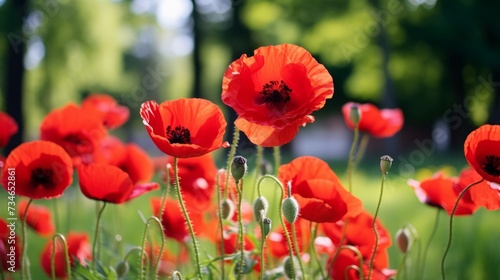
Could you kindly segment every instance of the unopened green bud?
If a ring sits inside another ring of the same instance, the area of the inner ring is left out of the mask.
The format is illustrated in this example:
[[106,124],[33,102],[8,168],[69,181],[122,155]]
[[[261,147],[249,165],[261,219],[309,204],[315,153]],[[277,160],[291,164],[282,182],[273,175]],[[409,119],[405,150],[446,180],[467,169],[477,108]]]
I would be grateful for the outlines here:
[[267,199],[263,196],[260,196],[256,198],[253,204],[253,210],[256,221],[260,223],[261,219],[261,211],[264,211],[263,216],[265,217],[269,208],[269,204]]
[[243,263],[241,266],[241,259],[239,255],[237,258],[237,259],[235,267],[235,274],[239,274],[238,273],[239,270],[240,274],[247,274],[251,272],[255,263],[254,261],[250,260],[249,256],[246,254],[244,254],[243,259]]
[[299,205],[296,199],[292,196],[290,196],[283,201],[282,208],[283,214],[287,221],[291,224],[295,222],[298,216],[299,212]]
[[400,251],[403,253],[410,251],[413,244],[414,238],[412,234],[409,229],[405,226],[397,231],[396,233],[396,237],[397,245]]
[[183,280],[183,278],[180,272],[178,271],[174,271],[172,274],[172,278],[170,279],[175,280]]
[[267,218],[264,218],[263,221],[263,230],[262,228],[263,234],[264,239],[269,233],[271,229],[272,223],[271,219]]
[[122,278],[126,276],[129,271],[129,266],[128,262],[124,261],[120,261],[122,262],[119,262],[116,268],[117,276],[120,278]]
[[351,122],[356,126],[358,125],[361,119],[361,111],[358,106],[357,104],[354,104],[351,108],[349,117]]
[[386,155],[385,155],[380,158],[380,166],[382,174],[388,174],[389,171],[392,165],[393,160],[390,156]]
[[234,214],[235,212],[235,208],[234,203],[229,199],[227,198],[222,201],[221,206],[222,218],[226,220],[230,220]]
[[300,277],[297,277],[298,272],[295,268],[298,263],[298,261],[296,257],[290,258],[291,257],[286,257],[284,260],[284,272],[286,276],[290,279],[294,279],[299,278],[300,280]]
[[235,156],[232,162],[231,167],[231,173],[236,182],[238,182],[243,178],[247,171],[247,159],[241,156]]

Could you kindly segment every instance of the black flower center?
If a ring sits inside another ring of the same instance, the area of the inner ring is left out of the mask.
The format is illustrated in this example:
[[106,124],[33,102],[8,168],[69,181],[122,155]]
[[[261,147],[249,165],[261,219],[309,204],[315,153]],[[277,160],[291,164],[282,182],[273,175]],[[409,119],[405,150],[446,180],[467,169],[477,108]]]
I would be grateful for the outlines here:
[[43,185],[45,187],[49,188],[53,187],[54,184],[53,179],[53,171],[52,169],[44,168],[37,168],[31,171],[31,182],[33,186],[38,187],[39,185]]
[[489,155],[485,157],[485,159],[482,164],[482,169],[487,173],[490,175],[498,177],[499,175],[500,177],[500,157],[493,155]]
[[172,131],[171,126],[168,126],[166,132],[166,136],[167,138],[171,144],[177,143],[178,144],[191,144],[190,135],[190,131],[186,128],[182,126],[179,126],[175,127]]
[[285,104],[291,100],[290,93],[293,91],[286,84],[283,80],[279,82],[275,80],[269,82],[264,85],[262,91],[259,93],[261,94],[260,98],[262,103],[269,103],[277,105],[278,104]]
[[81,137],[77,136],[79,135],[72,134],[67,135],[64,139],[65,141],[70,142],[74,144],[78,145],[82,144],[83,141],[82,141]]

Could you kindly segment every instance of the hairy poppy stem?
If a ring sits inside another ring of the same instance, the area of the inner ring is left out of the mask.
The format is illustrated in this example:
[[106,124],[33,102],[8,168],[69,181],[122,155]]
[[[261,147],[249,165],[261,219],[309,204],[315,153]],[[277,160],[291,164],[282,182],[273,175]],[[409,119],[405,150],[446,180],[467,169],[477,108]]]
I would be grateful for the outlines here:
[[284,193],[283,185],[282,184],[277,177],[270,175],[263,175],[259,180],[257,185],[258,195],[260,196],[261,194],[260,189],[262,181],[267,178],[274,180],[278,185],[280,190],[280,198],[278,207],[279,209],[279,214],[280,222],[286,237],[289,253],[291,266],[293,273],[294,276],[295,274],[295,270],[293,258],[293,248],[291,240],[290,235],[286,226],[283,219],[283,213],[282,209]]
[[382,177],[380,194],[375,213],[373,219],[372,228],[374,232],[375,236],[375,241],[373,253],[372,253],[369,265],[369,270],[367,279],[371,279],[371,274],[373,269],[373,265],[376,253],[378,248],[379,236],[376,226],[376,223],[380,207],[382,200],[384,184],[386,176],[386,174],[382,172]]
[[456,210],[461,199],[465,194],[471,187],[480,183],[484,181],[484,178],[476,182],[470,184],[462,190],[458,196],[451,213],[450,212],[449,231],[448,242],[444,253],[441,262],[441,269],[442,279],[445,280],[445,262],[447,254],[451,246],[452,238],[452,234],[453,218]]
[[224,193],[224,198],[227,198],[230,174],[231,165],[233,161],[235,155],[239,140],[240,130],[235,125],[234,130],[233,139],[228,157],[226,172],[227,172]]
[[22,221],[21,228],[23,240],[22,239],[21,266],[21,279],[31,279],[31,277],[29,269],[29,263],[27,257],[27,248],[28,244],[27,237],[26,224],[26,220],[28,215],[28,211],[33,199],[30,199],[25,209],[25,212],[23,218],[22,216]]
[[[363,257],[359,249],[351,245],[343,245],[342,247],[341,245],[339,252],[342,250],[348,250],[354,252],[358,258],[359,262],[359,266],[353,265],[347,266],[344,271],[344,275],[348,270],[352,268],[356,270],[359,274],[360,280],[362,280],[366,279],[370,280],[370,278],[366,278],[362,269],[359,268],[363,267],[363,264],[364,262]],[[349,279],[348,277],[344,279]]]
[[298,260],[302,275],[303,280],[308,278],[305,272],[305,270],[301,259],[300,252],[298,245],[296,232],[295,223],[291,223],[291,232],[293,240],[294,245],[295,253],[298,257]]
[[[432,231],[431,233],[424,249],[423,256],[423,261],[422,266],[423,267],[419,268],[420,262],[420,255],[417,264],[417,268],[419,271],[417,272],[417,276],[419,276],[423,277],[424,276],[426,261],[428,250],[433,239],[437,231],[441,209],[442,208],[437,208],[435,220]],[[417,277],[417,280],[421,278]]]
[[[220,244],[221,264],[221,274],[224,279],[225,275],[225,263],[224,256],[225,258],[224,245],[224,231],[222,213],[221,196],[220,183],[219,179],[221,171],[219,169],[219,171],[216,176],[216,188],[218,211],[218,215],[219,223],[218,227],[220,228],[220,234],[221,240]],[[226,177],[230,175],[226,173]]]
[[354,130],[354,135],[352,144],[350,149],[348,161],[348,166],[347,170],[348,182],[349,192],[352,193],[353,186],[352,185],[352,175],[354,167],[354,152],[355,152],[359,136],[359,129],[358,125],[355,125]]
[[[146,255],[145,250],[146,243],[148,232],[149,224],[152,220],[157,225],[160,230],[161,240],[161,245],[156,262],[154,266],[155,270],[154,279],[158,279],[158,273],[160,266],[161,258],[163,251],[165,243],[165,239],[163,233],[163,227],[161,221],[157,217],[153,216],[151,216],[146,222],[142,241],[141,252],[140,275],[140,279],[142,280],[144,275],[144,263],[142,260],[142,256]],[[154,257],[154,252],[152,249],[151,252],[152,260]]]
[[52,245],[51,266],[51,276],[53,280],[57,279],[56,278],[55,269],[55,258],[57,246],[56,243],[56,239],[59,239],[63,244],[63,248],[65,256],[66,265],[66,269],[67,279],[71,280],[71,266],[68,248],[67,242],[65,238],[62,234],[57,233],[53,236],[52,241]]
[[198,247],[197,240],[195,236],[192,224],[188,214],[186,208],[182,195],[180,186],[180,182],[178,172],[178,158],[174,156],[174,168],[175,186],[176,192],[180,206],[189,229],[191,240],[192,238],[193,249],[195,254],[195,258],[197,274],[199,279],[202,279],[202,275],[201,270],[199,252]]
[[267,236],[268,235],[264,233],[264,219],[260,219],[261,236],[260,253],[260,280],[264,280],[265,270],[264,251],[265,245],[265,241]]
[[[238,242],[240,246],[240,263],[238,268],[237,275],[238,279],[241,279],[241,275],[243,271],[244,265],[244,242],[243,233],[242,214],[241,210],[243,195],[243,181],[244,180],[240,179],[240,182],[236,182],[239,197],[238,208]],[[238,187],[238,183],[240,183],[240,187]]]
[[164,191],[163,192],[160,208],[160,210],[158,214],[158,218],[160,221],[161,223],[162,219],[164,210],[166,202],[166,198],[167,199],[170,186],[170,164],[167,164],[165,167],[166,176],[165,183],[166,181],[166,186]]
[[261,168],[263,157],[263,153],[264,149],[262,146],[258,145],[257,146],[256,164],[255,171],[255,175],[254,186],[252,189],[251,197],[251,201],[254,200],[255,196],[255,191],[257,183],[258,180],[261,175],[265,175],[261,173]]
[[98,258],[97,253],[96,251],[99,237],[100,223],[102,215],[107,203],[104,201],[102,206],[98,213],[96,225],[92,250],[92,267],[95,273],[96,267],[96,262]]
[[370,137],[370,135],[366,133],[362,133],[361,140],[360,138],[359,146],[353,161],[355,166],[363,159]]

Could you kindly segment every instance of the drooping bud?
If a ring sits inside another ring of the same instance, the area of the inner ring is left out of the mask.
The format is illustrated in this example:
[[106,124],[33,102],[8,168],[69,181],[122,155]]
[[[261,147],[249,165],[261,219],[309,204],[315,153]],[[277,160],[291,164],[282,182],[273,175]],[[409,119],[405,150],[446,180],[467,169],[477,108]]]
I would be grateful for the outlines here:
[[359,105],[355,104],[351,106],[351,108],[349,118],[352,123],[356,126],[358,125],[361,119],[361,111],[358,106]]
[[390,156],[386,155],[385,155],[380,158],[380,166],[382,174],[388,174],[389,171],[392,165],[393,160]]
[[178,271],[174,271],[172,274],[172,278],[170,279],[175,280],[183,280],[183,278],[180,272]]
[[221,203],[221,209],[222,219],[229,220],[232,218],[235,212],[235,208],[234,204],[231,199],[225,198]]
[[286,198],[283,202],[282,207],[283,214],[287,221],[291,224],[295,222],[297,220],[299,212],[299,205],[296,199],[292,196]]
[[124,261],[120,261],[117,265],[116,269],[117,275],[120,278],[124,278],[126,276],[129,271],[129,266],[128,262]]
[[300,277],[297,277],[298,272],[296,268],[294,268],[298,266],[298,261],[296,257],[290,258],[288,255],[284,260],[284,272],[286,276],[290,279],[296,279],[296,278],[300,279]]
[[268,235],[270,231],[272,226],[272,222],[271,219],[267,218],[264,218],[263,221],[263,230],[262,228],[264,239]]
[[402,253],[405,253],[411,250],[412,241],[412,237],[408,230],[405,228],[400,228],[396,233],[396,237],[397,245],[399,249]]
[[261,213],[261,211],[264,211],[263,216],[265,217],[269,208],[269,204],[267,199],[263,196],[259,196],[254,200],[253,207],[254,216],[256,220],[256,221],[260,223]]
[[243,178],[246,173],[248,168],[247,165],[247,159],[242,156],[235,156],[232,162],[231,167],[231,173],[236,182],[238,182]]

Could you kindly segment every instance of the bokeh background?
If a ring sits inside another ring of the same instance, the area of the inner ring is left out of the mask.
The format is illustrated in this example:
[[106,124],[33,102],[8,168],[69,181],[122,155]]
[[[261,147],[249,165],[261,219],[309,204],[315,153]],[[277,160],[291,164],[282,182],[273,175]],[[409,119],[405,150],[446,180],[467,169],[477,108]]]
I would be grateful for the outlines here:
[[[125,141],[136,141],[153,155],[158,154],[144,130],[138,112],[141,102],[153,99],[159,101],[184,97],[203,97],[221,105],[230,124],[235,117],[234,113],[220,101],[222,75],[229,63],[244,53],[251,55],[258,46],[291,42],[304,47],[331,72],[335,83],[335,94],[322,110],[315,113],[316,123],[302,129],[295,140],[284,148],[285,159],[300,155],[316,155],[328,160],[339,174],[345,174],[345,161],[353,136],[343,122],[339,108],[348,101],[369,102],[384,108],[402,108],[405,118],[404,129],[390,139],[371,139],[363,163],[355,180],[360,186],[355,194],[363,198],[368,209],[373,209],[378,191],[378,156],[389,153],[395,159],[389,181],[389,192],[381,213],[383,221],[393,233],[406,222],[411,222],[427,236],[433,221],[434,211],[419,204],[405,181],[410,178],[422,178],[445,166],[450,174],[455,174],[467,165],[463,156],[463,143],[468,133],[481,124],[500,122],[500,0],[349,0],[232,0],[0,0],[0,109],[12,115],[20,125],[20,132],[12,138],[4,154],[23,141],[38,138],[38,125],[48,112],[69,102],[79,103],[88,94],[96,92],[110,94],[131,110],[131,120],[115,133]],[[495,240],[500,236],[500,230],[493,226],[500,217],[496,213],[481,211],[473,217],[465,218],[458,226],[457,248],[450,262],[456,266],[455,279],[491,279],[500,275],[496,264],[500,261]],[[446,219],[442,218],[442,225],[431,260],[430,273],[438,273],[438,258],[444,245]],[[253,145],[243,142],[238,153],[248,156],[254,155]],[[398,266],[397,250],[391,248],[393,268]],[[232,129],[228,126],[228,141]]]

